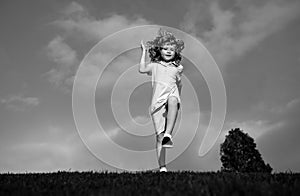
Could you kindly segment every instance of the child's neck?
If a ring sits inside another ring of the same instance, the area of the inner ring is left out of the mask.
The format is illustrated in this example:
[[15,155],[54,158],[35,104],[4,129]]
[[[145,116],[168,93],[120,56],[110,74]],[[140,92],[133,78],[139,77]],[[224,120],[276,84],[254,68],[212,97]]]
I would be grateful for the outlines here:
[[166,60],[161,60],[161,62],[169,64],[175,62],[174,60],[164,61]]
[[168,65],[171,66],[169,65],[177,66],[176,62],[172,60],[173,61],[165,61],[161,60],[160,63],[161,64],[166,66]]

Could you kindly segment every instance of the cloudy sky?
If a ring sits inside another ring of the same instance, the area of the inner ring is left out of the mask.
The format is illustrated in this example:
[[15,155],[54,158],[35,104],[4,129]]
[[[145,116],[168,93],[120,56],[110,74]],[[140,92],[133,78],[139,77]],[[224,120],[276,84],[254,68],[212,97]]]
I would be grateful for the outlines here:
[[[300,114],[300,41],[300,2],[296,0],[229,0],[197,1],[193,0],[181,1],[168,0],[164,1],[118,0],[102,1],[95,0],[77,1],[60,1],[32,0],[28,1],[2,0],[0,4],[0,68],[0,172],[45,172],[61,170],[103,170],[116,171],[115,165],[120,168],[146,169],[156,163],[155,152],[136,154],[131,157],[122,156],[122,152],[116,152],[111,149],[104,132],[117,144],[132,151],[139,152],[154,149],[154,141],[153,129],[148,112],[151,93],[150,77],[139,74],[137,70],[140,54],[138,35],[119,43],[114,43],[87,60],[89,65],[85,71],[85,77],[81,81],[83,94],[93,78],[99,78],[95,94],[96,111],[98,120],[102,126],[100,131],[93,127],[89,127],[90,131],[86,131],[86,146],[76,128],[72,106],[72,88],[77,69],[85,56],[98,42],[120,30],[141,25],[158,25],[167,26],[181,30],[197,38],[209,51],[220,69],[226,89],[227,101],[227,110],[225,122],[221,133],[212,149],[203,157],[198,156],[198,151],[210,118],[211,111],[210,92],[201,74],[194,74],[194,68],[189,60],[184,58],[182,62],[185,67],[182,96],[182,111],[176,128],[178,135],[173,152],[181,152],[169,164],[169,170],[216,171],[221,167],[219,148],[229,130],[238,127],[255,139],[258,149],[264,160],[272,166],[275,172],[286,171],[300,172],[300,122],[298,118]],[[112,59],[112,55],[119,47],[129,43],[137,43],[135,48],[131,48]],[[107,59],[113,60],[105,69],[100,78],[97,74]],[[101,155],[118,163],[113,166],[96,156]],[[191,143],[185,144],[187,137],[193,137]],[[193,126],[197,126],[195,138],[192,132]],[[112,102],[109,96],[115,93],[115,98]],[[198,97],[192,96],[195,90]],[[106,111],[115,110],[114,114]],[[170,150],[170,157],[175,156]]]

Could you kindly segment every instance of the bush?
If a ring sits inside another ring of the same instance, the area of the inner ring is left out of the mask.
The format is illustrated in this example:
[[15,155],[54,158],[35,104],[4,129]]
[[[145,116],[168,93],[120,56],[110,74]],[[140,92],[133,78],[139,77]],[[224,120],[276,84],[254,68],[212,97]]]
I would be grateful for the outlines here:
[[252,139],[249,135],[238,128],[230,130],[228,135],[226,136],[225,141],[221,144],[220,148],[220,152],[221,160],[222,164],[221,171],[238,172],[258,172],[271,173],[272,169],[270,165],[265,163],[262,158],[260,152],[256,149],[256,145],[253,138]]

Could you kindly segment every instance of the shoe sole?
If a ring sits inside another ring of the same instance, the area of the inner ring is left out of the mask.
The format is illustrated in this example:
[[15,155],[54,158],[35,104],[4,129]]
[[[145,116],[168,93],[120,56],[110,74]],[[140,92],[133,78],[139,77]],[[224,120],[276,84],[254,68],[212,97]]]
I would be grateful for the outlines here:
[[164,144],[166,145],[162,145],[162,147],[167,148],[172,148],[173,146],[174,145],[170,145]]

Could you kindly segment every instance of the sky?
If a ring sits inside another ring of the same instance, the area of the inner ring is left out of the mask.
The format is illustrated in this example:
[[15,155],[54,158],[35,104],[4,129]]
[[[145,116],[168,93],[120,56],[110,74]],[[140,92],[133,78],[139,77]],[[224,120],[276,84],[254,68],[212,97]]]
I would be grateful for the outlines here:
[[[168,165],[169,170],[216,171],[221,168],[219,149],[229,130],[235,128],[240,128],[255,140],[257,147],[265,162],[270,164],[274,172],[300,171],[300,123],[298,117],[300,113],[300,44],[299,40],[300,28],[300,2],[296,0],[224,0],[150,1],[142,0],[104,1],[88,0],[84,1],[34,0],[27,1],[1,0],[0,5],[0,140],[0,172],[52,172],[60,170],[85,171],[118,171],[119,169],[98,158],[97,153],[115,160],[118,168],[129,167],[133,170],[146,169],[156,163],[154,150],[146,157],[137,153],[132,157],[114,153],[103,133],[93,127],[87,133],[88,147],[82,139],[73,115],[72,100],[73,83],[79,66],[90,50],[106,37],[124,29],[144,25],[161,25],[178,29],[198,39],[207,49],[214,59],[222,75],[226,89],[227,103],[226,117],[220,134],[211,150],[203,157],[198,156],[198,151],[210,118],[211,110],[210,92],[203,76],[195,71],[191,62],[185,56],[182,62],[184,69],[182,100],[182,109],[176,127],[175,149],[167,152],[172,160]],[[95,93],[95,102],[97,117],[102,126],[103,131],[116,143],[127,149],[141,152],[154,148],[154,131],[148,111],[151,95],[150,77],[137,73],[137,67],[140,59],[139,36],[133,34],[130,39],[108,45],[105,51],[98,51],[102,55],[90,55],[84,78],[80,81],[84,88],[80,92],[84,95],[87,88],[91,87],[91,80],[99,77]],[[115,58],[105,69],[100,78],[97,74],[103,68],[101,63],[112,58],[112,54],[120,47],[129,43],[137,43],[135,48],[128,49]],[[197,126],[195,136],[191,131]],[[88,146],[98,150],[93,152]],[[186,145],[188,138],[193,139]],[[83,119],[90,120],[82,114]],[[177,157],[175,152],[181,152]]]

